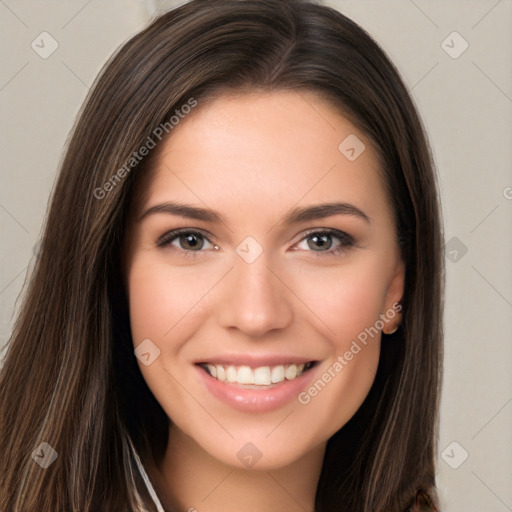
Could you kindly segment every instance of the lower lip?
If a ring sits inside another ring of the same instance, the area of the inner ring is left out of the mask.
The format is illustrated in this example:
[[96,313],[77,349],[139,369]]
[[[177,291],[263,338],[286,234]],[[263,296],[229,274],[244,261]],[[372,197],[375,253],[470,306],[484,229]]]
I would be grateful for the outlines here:
[[196,366],[199,375],[210,393],[218,399],[235,409],[245,412],[252,412],[259,413],[272,411],[278,409],[298,396],[301,391],[309,384],[313,377],[318,363],[314,367],[292,380],[285,380],[269,388],[257,389],[249,389],[241,387],[235,383],[223,382],[211,376],[200,366]]

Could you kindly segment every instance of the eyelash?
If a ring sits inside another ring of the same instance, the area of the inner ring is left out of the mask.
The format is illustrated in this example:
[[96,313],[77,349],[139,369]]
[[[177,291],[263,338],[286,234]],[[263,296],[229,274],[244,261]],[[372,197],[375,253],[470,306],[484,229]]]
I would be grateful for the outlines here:
[[[323,251],[305,251],[308,252],[312,252],[316,257],[335,256],[339,255],[346,249],[355,246],[355,241],[353,237],[347,233],[333,228],[328,228],[326,229],[320,229],[309,231],[298,243],[306,240],[313,235],[326,235],[336,237],[340,243],[336,248]],[[181,228],[166,233],[157,240],[157,246],[162,248],[167,246],[182,234],[190,234],[199,235],[215,246],[205,233],[199,230],[194,230],[187,228]],[[199,253],[205,251],[199,250],[195,251],[184,249],[180,249],[186,257],[197,257]]]

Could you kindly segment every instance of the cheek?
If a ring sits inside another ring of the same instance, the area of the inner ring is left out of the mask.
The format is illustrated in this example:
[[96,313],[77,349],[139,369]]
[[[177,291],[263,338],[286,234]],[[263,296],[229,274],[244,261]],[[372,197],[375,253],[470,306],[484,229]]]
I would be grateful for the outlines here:
[[135,261],[132,265],[128,276],[130,315],[130,320],[134,344],[137,345],[143,339],[148,338],[163,341],[167,340],[165,346],[172,345],[167,342],[173,339],[177,339],[176,332],[187,328],[196,317],[201,315],[204,305],[201,300],[211,286],[212,276],[205,276],[193,269],[185,269],[181,272],[168,266],[153,262]]
[[344,352],[351,339],[356,337],[367,328],[374,325],[383,311],[385,300],[387,282],[385,273],[382,269],[382,260],[380,263],[368,258],[353,264],[326,269],[321,273],[317,271],[308,276],[301,275],[296,285],[300,290],[300,296],[307,298],[307,304],[313,313],[319,317],[327,327],[326,334],[336,348],[338,352]]
[[185,269],[172,268],[153,259],[142,256],[132,260],[128,276],[128,286],[130,321],[134,349],[144,340],[149,339],[159,349],[159,355],[147,366],[140,360],[136,361],[147,385],[168,416],[179,420],[195,414],[194,404],[184,387],[179,383],[184,381],[180,357],[182,353],[182,348],[204,320],[204,314],[207,301],[205,296],[212,285],[212,276],[208,277],[193,267]]
[[324,331],[329,344],[330,357],[323,362],[316,379],[299,399],[308,417],[318,419],[316,423],[320,428],[319,436],[327,438],[341,428],[357,411],[366,397],[374,381],[379,363],[381,336],[376,324],[383,312],[386,286],[386,277],[382,269],[382,260],[378,263],[372,259],[361,260],[358,265],[341,266],[323,275],[317,274],[315,279],[308,279],[307,296],[305,288],[301,293],[308,298],[308,305],[327,327]]
[[349,349],[325,365],[318,377],[305,391],[299,398],[300,403],[304,405],[306,417],[314,418],[318,429],[316,436],[326,440],[345,425],[355,414],[365,399],[374,381],[378,365],[380,349],[380,337],[378,334],[367,347],[356,341]]

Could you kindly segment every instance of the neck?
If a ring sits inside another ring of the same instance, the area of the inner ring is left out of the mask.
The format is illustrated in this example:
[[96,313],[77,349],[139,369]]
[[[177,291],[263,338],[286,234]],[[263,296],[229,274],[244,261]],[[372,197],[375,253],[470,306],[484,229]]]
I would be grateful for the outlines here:
[[209,454],[191,438],[175,427],[171,425],[168,445],[164,459],[153,478],[159,495],[166,510],[181,512],[211,512],[215,511],[232,512],[246,510],[266,512],[270,510],[286,510],[290,512],[313,512],[315,497],[326,445],[322,444],[293,463],[281,468],[269,470],[247,470],[233,467],[225,464]]

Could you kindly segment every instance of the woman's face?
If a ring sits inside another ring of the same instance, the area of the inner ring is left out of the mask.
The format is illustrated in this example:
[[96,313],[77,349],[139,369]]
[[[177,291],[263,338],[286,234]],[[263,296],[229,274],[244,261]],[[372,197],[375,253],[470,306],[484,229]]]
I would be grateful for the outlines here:
[[172,421],[171,433],[184,434],[214,458],[234,466],[270,469],[293,463],[322,445],[353,416],[365,398],[373,382],[379,359],[382,326],[387,332],[397,326],[401,317],[394,305],[403,296],[404,268],[396,242],[391,208],[379,172],[376,154],[367,138],[329,104],[312,93],[276,92],[228,96],[200,106],[177,126],[160,148],[153,170],[144,186],[143,199],[128,232],[125,276],[128,289],[132,335],[140,370],[150,389]]

